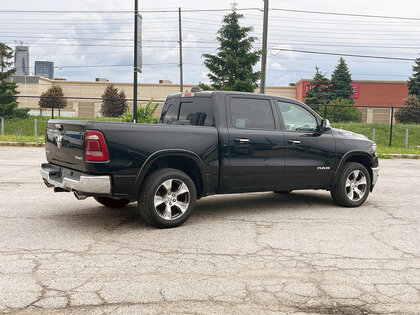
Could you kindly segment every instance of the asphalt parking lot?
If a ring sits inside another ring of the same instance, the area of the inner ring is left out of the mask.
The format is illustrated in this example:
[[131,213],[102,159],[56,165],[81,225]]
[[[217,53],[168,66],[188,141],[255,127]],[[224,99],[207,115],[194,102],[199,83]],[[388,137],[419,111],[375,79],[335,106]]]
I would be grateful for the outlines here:
[[377,187],[364,206],[354,209],[340,208],[333,203],[327,191],[301,191],[285,196],[268,193],[214,196],[199,201],[195,212],[186,224],[176,229],[160,230],[146,226],[135,214],[135,203],[120,209],[109,210],[90,198],[80,202],[70,193],[56,193],[45,187],[40,178],[39,164],[45,160],[43,148],[0,147],[0,312],[48,313],[202,313],[211,314],[234,313],[339,313],[350,314],[387,313],[418,314],[420,307],[420,239],[419,235],[420,209],[420,160],[380,160],[381,171]]

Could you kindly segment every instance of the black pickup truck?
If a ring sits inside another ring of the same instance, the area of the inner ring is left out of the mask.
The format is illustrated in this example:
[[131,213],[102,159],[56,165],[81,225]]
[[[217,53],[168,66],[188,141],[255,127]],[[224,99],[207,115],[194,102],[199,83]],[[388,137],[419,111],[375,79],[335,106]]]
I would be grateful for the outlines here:
[[137,200],[139,213],[148,223],[161,228],[176,227],[185,222],[192,213],[197,199],[214,194],[272,191],[281,194],[303,189],[322,189],[331,191],[332,197],[337,204],[347,207],[355,207],[363,204],[376,183],[379,169],[375,143],[362,136],[348,131],[331,128],[328,121],[301,102],[288,98],[258,94],[220,91],[215,92],[179,93],[169,96],[164,104],[159,124],[142,124],[88,121],[49,120],[46,132],[46,156],[49,163],[41,165],[42,178],[48,187],[54,187],[54,192],[71,191],[80,200],[92,195],[99,203],[109,207],[121,207]]

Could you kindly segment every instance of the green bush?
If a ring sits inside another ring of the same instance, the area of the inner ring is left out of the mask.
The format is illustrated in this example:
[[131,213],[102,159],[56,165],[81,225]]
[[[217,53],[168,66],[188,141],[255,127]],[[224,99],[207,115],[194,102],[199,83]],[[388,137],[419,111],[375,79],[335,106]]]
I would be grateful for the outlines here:
[[353,104],[352,99],[346,99],[336,98],[328,103],[326,111],[326,116],[325,114],[325,110],[322,106],[318,111],[321,116],[324,116],[332,122],[360,122],[362,114],[357,109]]
[[397,122],[402,123],[420,123],[420,98],[414,95],[409,95],[404,101],[404,107],[398,110],[395,115]]
[[[137,108],[137,122],[140,123],[146,123],[153,124],[157,123],[159,119],[154,117],[153,116],[159,104],[157,103],[153,103],[153,99],[151,99],[145,104],[140,104]],[[133,121],[133,117],[131,112],[125,111],[121,117],[123,122],[131,122]]]

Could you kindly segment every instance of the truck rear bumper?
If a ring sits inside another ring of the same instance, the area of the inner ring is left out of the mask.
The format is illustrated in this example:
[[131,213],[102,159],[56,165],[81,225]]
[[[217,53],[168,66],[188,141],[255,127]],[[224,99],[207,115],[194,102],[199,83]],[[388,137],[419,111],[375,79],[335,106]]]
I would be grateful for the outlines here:
[[49,163],[41,164],[41,170],[40,168],[41,175],[45,183],[49,187],[57,187],[64,190],[77,192],[86,195],[107,195],[111,194],[111,177],[107,175],[94,176],[72,170]]

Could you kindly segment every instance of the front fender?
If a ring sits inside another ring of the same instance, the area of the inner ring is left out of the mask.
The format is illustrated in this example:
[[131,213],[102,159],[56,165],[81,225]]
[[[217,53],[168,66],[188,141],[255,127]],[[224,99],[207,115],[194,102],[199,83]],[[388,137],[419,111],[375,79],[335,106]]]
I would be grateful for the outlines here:
[[331,187],[334,187],[337,181],[339,175],[345,163],[349,161],[356,162],[357,162],[365,166],[368,169],[370,176],[372,182],[373,176],[372,171],[372,167],[376,167],[378,166],[377,159],[375,156],[370,153],[366,151],[358,150],[354,150],[348,152],[344,154],[339,163],[335,172],[331,185]]

